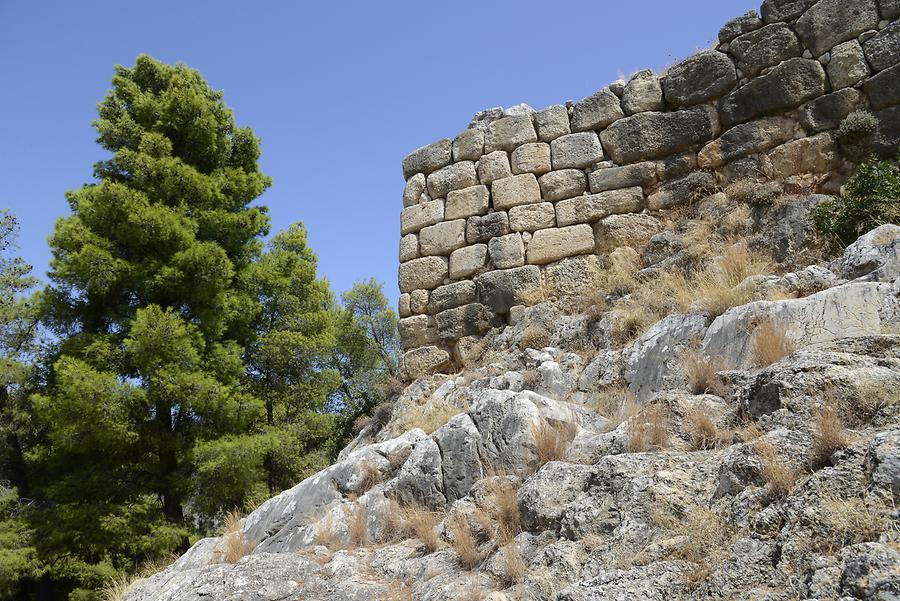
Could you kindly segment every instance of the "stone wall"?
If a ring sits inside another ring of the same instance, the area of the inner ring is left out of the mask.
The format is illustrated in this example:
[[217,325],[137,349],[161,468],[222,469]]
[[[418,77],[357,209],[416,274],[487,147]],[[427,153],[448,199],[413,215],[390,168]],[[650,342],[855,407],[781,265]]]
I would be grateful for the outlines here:
[[761,10],[731,20],[720,30],[718,46],[689,57],[658,75],[645,69],[586,98],[536,111],[525,105],[479,112],[464,132],[417,149],[403,160],[404,179],[399,272],[401,330],[405,373],[410,377],[448,368],[453,357],[462,362],[475,337],[514,318],[518,307],[557,297],[587,293],[606,253],[653,228],[653,216],[692,201],[718,186],[759,173],[781,181],[811,181],[824,190],[836,190],[849,166],[842,158],[835,131],[848,113],[865,107],[881,122],[874,146],[881,152],[897,152],[900,128],[900,0],[765,0]]

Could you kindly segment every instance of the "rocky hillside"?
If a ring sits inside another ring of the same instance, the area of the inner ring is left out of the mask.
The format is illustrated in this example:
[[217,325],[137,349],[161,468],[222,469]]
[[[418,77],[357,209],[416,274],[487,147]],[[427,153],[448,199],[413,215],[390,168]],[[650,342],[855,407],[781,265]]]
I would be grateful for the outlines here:
[[[701,259],[686,245],[716,203],[730,202],[725,194],[705,200],[668,229],[618,256],[604,271],[606,290],[594,296],[552,300],[514,313],[514,323],[471,345],[466,368],[454,375],[436,375],[411,381],[392,405],[381,407],[335,465],[271,499],[216,538],[204,539],[166,570],[132,586],[125,598],[132,601],[223,599],[303,600],[545,600],[574,601],[632,599],[897,599],[900,594],[897,499],[900,481],[900,227],[887,224],[863,236],[836,260],[777,274],[758,267],[754,248],[790,243],[792,259],[815,253],[799,239],[804,227],[792,222],[790,241],[781,239],[769,219],[784,207],[803,207],[818,198],[784,197],[737,242],[710,235],[711,258]],[[657,317],[654,294],[681,308],[646,326],[647,316],[634,317],[635,303]],[[698,262],[692,277],[678,284],[663,276],[678,261]],[[753,273],[728,286],[727,273]]]

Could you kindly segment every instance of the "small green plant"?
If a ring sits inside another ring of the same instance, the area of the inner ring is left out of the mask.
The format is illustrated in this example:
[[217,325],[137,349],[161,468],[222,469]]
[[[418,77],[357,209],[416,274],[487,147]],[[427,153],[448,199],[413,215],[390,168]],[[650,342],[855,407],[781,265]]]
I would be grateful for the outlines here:
[[861,235],[885,223],[900,224],[900,168],[897,161],[884,161],[870,160],[858,166],[855,172],[843,188],[840,196],[822,202],[813,209],[811,215],[813,224],[816,230],[824,239],[832,251],[838,252],[853,242]]
[[858,110],[849,114],[840,124],[836,134],[845,155],[850,159],[859,162],[869,154],[871,147],[871,142],[878,129],[878,120],[871,112],[864,110]]

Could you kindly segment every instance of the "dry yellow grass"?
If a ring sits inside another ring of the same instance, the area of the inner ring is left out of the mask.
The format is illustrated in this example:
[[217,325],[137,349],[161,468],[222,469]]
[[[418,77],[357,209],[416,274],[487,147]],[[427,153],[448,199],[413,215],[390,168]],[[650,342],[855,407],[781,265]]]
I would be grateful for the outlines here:
[[356,504],[348,518],[348,528],[351,544],[355,547],[364,547],[368,545],[370,541],[369,539],[368,522],[369,515],[368,510],[364,505]]
[[218,562],[233,564],[248,554],[253,550],[254,546],[251,542],[247,540],[242,528],[241,520],[243,516],[239,511],[233,510],[225,515],[222,527],[220,531],[220,540],[217,545],[216,550],[216,555]]
[[521,531],[521,516],[516,489],[512,482],[505,480],[492,480],[487,487],[489,502],[488,510],[497,524],[495,535],[498,542],[502,544],[507,544],[515,538]]
[[822,493],[822,520],[828,529],[826,544],[828,551],[834,552],[843,547],[864,542],[877,541],[883,533],[891,532],[894,527],[891,517],[891,509],[878,501],[867,501],[862,497],[841,498],[832,492]]
[[317,523],[314,530],[314,539],[317,544],[325,547],[332,552],[343,548],[343,543],[334,526],[333,514],[329,513]]
[[464,412],[462,408],[445,401],[434,401],[421,406],[417,405],[401,406],[399,405],[395,407],[394,423],[391,429],[401,432],[416,428],[422,429],[426,434],[430,434],[448,422],[451,418]]
[[522,333],[519,344],[521,348],[530,348],[539,350],[549,346],[551,335],[548,329],[540,325],[529,325]]
[[386,596],[384,601],[413,601],[412,591],[410,586],[399,580],[395,580],[387,584]]
[[689,583],[696,584],[706,579],[716,566],[731,554],[731,547],[735,538],[735,533],[731,526],[716,513],[709,508],[697,506],[690,507],[680,516],[675,516],[670,507],[657,505],[651,508],[651,518],[655,525],[664,529],[674,536],[684,536],[686,542],[673,551],[672,556],[690,562],[696,567],[685,575]]
[[694,450],[709,450],[715,448],[721,440],[721,436],[713,420],[701,408],[693,407],[687,414],[687,419],[688,433],[690,437]]
[[764,368],[777,362],[791,354],[795,349],[794,343],[786,333],[784,326],[771,320],[764,320],[758,324],[753,333],[752,346],[752,356],[754,365],[759,368]]
[[523,580],[526,570],[526,566],[522,557],[521,549],[517,543],[510,543],[501,548],[502,581],[504,585],[508,587],[516,585]]
[[437,528],[444,517],[443,513],[433,511],[420,504],[409,504],[399,508],[399,516],[403,531],[406,535],[415,537],[424,545],[429,553],[436,551],[443,545]]
[[652,407],[633,418],[629,430],[629,437],[627,443],[627,449],[631,454],[663,449],[668,445],[669,433],[669,418],[661,407]]
[[869,421],[884,409],[900,403],[900,396],[897,392],[900,382],[878,381],[870,381],[862,384],[856,389],[857,397],[854,411],[864,421]]
[[359,470],[359,484],[356,491],[359,494],[364,494],[383,481],[383,476],[380,470],[376,464],[370,461],[366,461],[361,464]]
[[758,439],[764,434],[757,422],[751,422],[738,430],[737,433],[738,437],[745,443],[749,443]]
[[788,495],[793,490],[796,479],[796,473],[781,461],[772,443],[766,440],[760,439],[753,443],[753,448],[760,460],[762,471],[761,475],[766,483],[771,498],[782,498]]
[[591,408],[610,420],[607,426],[608,431],[614,429],[638,413],[640,406],[628,388],[623,386],[607,388],[596,393]]
[[151,576],[160,572],[177,560],[177,556],[173,554],[165,554],[155,559],[144,563],[136,573],[128,575],[122,575],[111,580],[102,587],[99,592],[102,601],[121,601],[140,584]]
[[450,516],[447,525],[451,545],[458,558],[460,565],[467,570],[472,570],[480,564],[483,559],[483,555],[480,551],[466,517],[460,513],[455,513]]
[[733,245],[726,248],[721,257],[705,268],[693,278],[692,282],[699,308],[717,317],[729,309],[759,299],[750,288],[739,286],[747,277],[754,275],[767,275],[772,273],[772,262],[761,255],[752,252],[742,245]]
[[826,405],[817,411],[812,430],[813,438],[811,449],[810,463],[812,468],[816,469],[830,464],[832,455],[837,451],[848,446],[849,441],[840,416],[834,406]]
[[539,467],[549,462],[562,459],[577,431],[577,426],[571,421],[555,422],[541,418],[530,427],[535,446],[536,459]]
[[722,397],[725,393],[725,386],[717,372],[727,369],[724,360],[709,358],[697,349],[689,348],[682,353],[681,360],[681,367],[688,381],[690,391],[694,394],[714,394]]

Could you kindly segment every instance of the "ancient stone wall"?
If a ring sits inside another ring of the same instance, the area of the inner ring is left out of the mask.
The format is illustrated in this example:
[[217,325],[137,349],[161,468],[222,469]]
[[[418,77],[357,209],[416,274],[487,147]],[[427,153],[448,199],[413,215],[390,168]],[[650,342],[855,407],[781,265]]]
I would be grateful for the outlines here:
[[549,296],[561,297],[587,293],[606,253],[643,232],[653,233],[654,216],[690,202],[734,180],[763,174],[772,179],[835,191],[848,171],[835,130],[856,109],[869,109],[881,123],[873,145],[881,152],[896,152],[900,135],[900,21],[900,0],[765,0],[761,10],[734,19],[721,28],[717,47],[699,52],[657,75],[646,69],[580,100],[535,111],[524,105],[480,112],[456,139],[444,139],[415,150],[403,160],[404,179],[399,272],[401,330],[406,374],[410,377],[446,368],[454,356],[462,361],[474,338],[515,318],[517,307],[533,304]]

